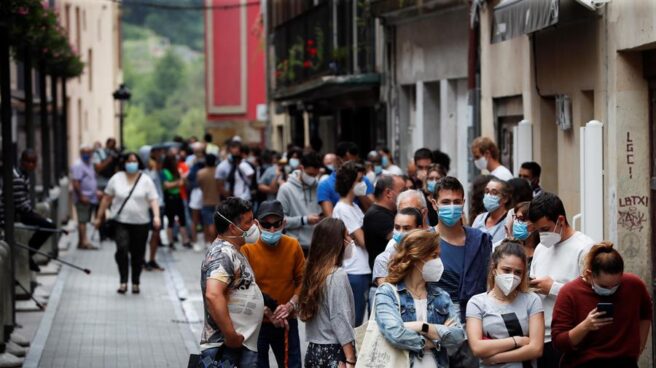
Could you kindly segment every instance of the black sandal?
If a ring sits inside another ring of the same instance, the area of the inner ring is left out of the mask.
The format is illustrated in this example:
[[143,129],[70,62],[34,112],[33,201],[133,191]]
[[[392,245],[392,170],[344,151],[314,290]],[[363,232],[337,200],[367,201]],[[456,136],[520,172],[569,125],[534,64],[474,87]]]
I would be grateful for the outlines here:
[[121,294],[125,294],[127,291],[127,284],[121,284],[119,288],[117,289],[117,293]]

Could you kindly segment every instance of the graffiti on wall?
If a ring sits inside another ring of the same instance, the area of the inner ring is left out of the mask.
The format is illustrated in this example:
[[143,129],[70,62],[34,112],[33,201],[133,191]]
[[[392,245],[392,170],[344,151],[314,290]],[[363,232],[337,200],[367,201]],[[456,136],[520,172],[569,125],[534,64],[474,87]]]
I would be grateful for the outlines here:
[[642,231],[645,224],[647,220],[647,217],[644,212],[639,211],[636,207],[629,207],[625,209],[618,211],[619,217],[618,224],[628,231]]

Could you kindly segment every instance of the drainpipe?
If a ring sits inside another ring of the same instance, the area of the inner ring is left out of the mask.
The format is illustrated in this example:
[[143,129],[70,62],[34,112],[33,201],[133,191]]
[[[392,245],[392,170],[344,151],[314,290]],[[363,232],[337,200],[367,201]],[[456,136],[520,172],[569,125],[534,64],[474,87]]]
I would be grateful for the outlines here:
[[[480,121],[480,90],[479,53],[480,48],[479,33],[479,13],[480,5],[478,0],[469,0],[470,16],[468,43],[468,113],[469,117],[468,140],[468,144],[476,137],[480,135],[481,130]],[[469,175],[470,181],[476,174],[472,158],[468,156]]]

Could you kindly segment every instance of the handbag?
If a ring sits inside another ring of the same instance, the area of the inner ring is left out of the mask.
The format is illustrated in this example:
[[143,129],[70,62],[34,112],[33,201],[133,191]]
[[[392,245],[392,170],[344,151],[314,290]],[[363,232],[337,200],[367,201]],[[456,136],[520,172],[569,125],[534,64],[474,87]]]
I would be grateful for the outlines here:
[[116,230],[117,221],[115,219],[119,216],[127,202],[132,195],[140,179],[142,174],[140,173],[138,177],[125,200],[123,202],[116,214],[110,219],[109,219],[102,225],[103,231],[110,240],[115,240]]
[[[359,349],[355,348],[359,355],[356,362],[356,368],[393,368],[410,367],[409,351],[398,349],[388,342],[382,334],[375,320],[376,307],[374,302],[371,315],[367,323],[357,328],[356,329],[356,346],[358,345],[357,336],[362,334],[362,330],[365,330]],[[383,283],[392,287],[400,307],[400,298],[394,285],[387,283]]]

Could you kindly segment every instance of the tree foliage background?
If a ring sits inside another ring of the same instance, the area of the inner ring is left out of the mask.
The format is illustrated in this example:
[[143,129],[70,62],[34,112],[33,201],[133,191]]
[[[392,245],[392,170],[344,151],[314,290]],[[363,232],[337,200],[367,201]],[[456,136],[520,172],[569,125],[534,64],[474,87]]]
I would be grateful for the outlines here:
[[[187,137],[192,135],[201,136],[205,125],[205,88],[203,44],[204,44],[203,11],[195,10],[186,11],[162,9],[154,7],[130,6],[128,1],[124,1],[122,20],[123,42],[123,67],[125,84],[131,89],[132,97],[126,110],[125,131],[126,148],[135,149],[147,144],[151,145],[172,139],[176,135]],[[202,5],[202,0],[175,0],[175,4]]]

